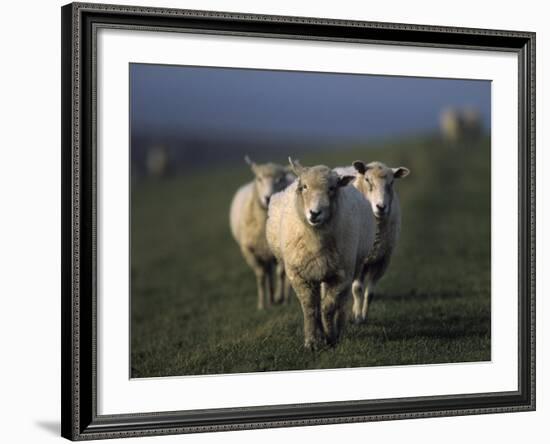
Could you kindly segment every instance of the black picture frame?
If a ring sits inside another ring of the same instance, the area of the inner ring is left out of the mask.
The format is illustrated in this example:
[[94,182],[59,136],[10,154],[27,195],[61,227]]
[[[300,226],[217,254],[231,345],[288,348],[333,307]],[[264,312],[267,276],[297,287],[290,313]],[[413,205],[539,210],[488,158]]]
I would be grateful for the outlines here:
[[[62,277],[62,437],[77,440],[293,426],[535,410],[535,33],[313,18],[273,16],[95,4],[73,3],[62,7],[62,80]],[[339,402],[145,413],[102,416],[97,414],[96,366],[96,173],[96,141],[95,40],[98,27],[190,32],[301,39],[515,52],[519,63],[519,130],[518,147],[519,169],[518,199],[519,229],[518,236],[519,256],[518,391]]]

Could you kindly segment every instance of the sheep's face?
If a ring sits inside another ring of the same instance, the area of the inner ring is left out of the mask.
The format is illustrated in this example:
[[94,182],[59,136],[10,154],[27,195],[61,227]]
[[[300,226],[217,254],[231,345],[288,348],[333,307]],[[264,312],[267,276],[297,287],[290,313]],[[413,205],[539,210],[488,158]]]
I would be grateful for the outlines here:
[[367,164],[361,161],[355,161],[353,164],[358,173],[355,184],[356,186],[371,203],[373,213],[379,220],[388,217],[390,213],[394,196],[394,180],[405,177],[411,172],[406,167],[391,168],[380,162],[374,162]]
[[294,175],[290,172],[288,168],[273,163],[259,164],[251,162],[250,163],[251,168],[255,176],[255,182],[254,184],[260,205],[264,208],[268,207],[271,196],[276,193],[284,189],[294,179]]
[[330,220],[334,205],[339,188],[345,186],[353,180],[355,176],[340,176],[329,168],[325,166],[317,166],[306,168],[294,162],[293,165],[295,174],[299,177],[296,190],[297,196],[297,206],[299,211],[303,212],[303,215],[308,224],[314,227],[321,226]]

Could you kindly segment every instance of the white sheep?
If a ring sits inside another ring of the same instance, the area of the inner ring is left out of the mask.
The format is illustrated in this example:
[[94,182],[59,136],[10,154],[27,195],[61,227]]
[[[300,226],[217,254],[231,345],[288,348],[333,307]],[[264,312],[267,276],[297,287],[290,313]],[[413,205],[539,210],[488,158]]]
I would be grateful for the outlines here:
[[[352,287],[353,301],[353,320],[358,323],[366,321],[368,312],[369,302],[372,302],[374,287],[379,280],[383,277],[390,263],[393,252],[397,244],[401,227],[401,211],[398,196],[394,186],[394,181],[407,176],[411,172],[406,167],[391,168],[380,162],[373,162],[366,164],[361,161],[354,161],[353,166],[356,175],[353,185],[366,199],[370,204],[376,220],[376,234],[373,248],[369,255],[359,276],[353,283]],[[350,167],[334,169],[338,171],[351,174]],[[366,283],[364,293],[363,288],[366,277]]]
[[442,111],[440,117],[440,129],[443,140],[452,145],[460,142],[477,140],[482,135],[482,117],[478,110],[471,107],[461,109],[457,109],[449,108]]
[[268,243],[279,263],[283,264],[288,278],[300,302],[304,318],[304,344],[307,350],[318,348],[322,343],[335,344],[339,338],[344,316],[343,307],[352,283],[362,270],[364,261],[372,247],[375,233],[374,218],[370,206],[356,189],[345,186],[354,179],[354,175],[340,176],[326,166],[303,167],[289,159],[297,178],[287,189],[273,196],[269,206],[267,229]]
[[460,140],[462,132],[462,120],[460,111],[452,108],[449,108],[442,111],[440,115],[440,128],[443,139],[447,142],[452,144],[456,143]]
[[233,236],[238,244],[245,260],[255,273],[257,284],[257,303],[258,309],[263,309],[266,305],[274,302],[273,286],[274,280],[273,273],[277,267],[278,283],[277,291],[279,298],[285,299],[284,270],[276,266],[274,257],[267,244],[265,229],[267,218],[267,210],[270,198],[275,193],[285,188],[294,177],[287,168],[273,163],[257,164],[251,161],[248,156],[244,159],[250,166],[255,176],[254,180],[240,187],[233,198],[230,209],[230,225]]

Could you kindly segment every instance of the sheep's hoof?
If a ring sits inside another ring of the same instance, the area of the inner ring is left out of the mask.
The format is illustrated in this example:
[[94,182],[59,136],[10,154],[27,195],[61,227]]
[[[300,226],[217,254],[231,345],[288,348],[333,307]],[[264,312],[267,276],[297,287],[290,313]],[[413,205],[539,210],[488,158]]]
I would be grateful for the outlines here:
[[304,343],[304,348],[309,351],[313,352],[315,351],[319,351],[323,346],[323,341],[322,341],[317,338],[314,338],[310,339],[306,339]]
[[361,316],[354,317],[351,321],[353,324],[358,325],[362,325],[366,324],[368,319],[366,316],[360,315]]

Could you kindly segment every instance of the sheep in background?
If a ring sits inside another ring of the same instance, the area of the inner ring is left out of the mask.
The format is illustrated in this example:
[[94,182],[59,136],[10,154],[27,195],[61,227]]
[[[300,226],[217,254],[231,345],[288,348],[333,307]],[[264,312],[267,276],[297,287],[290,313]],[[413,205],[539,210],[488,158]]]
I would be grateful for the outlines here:
[[159,178],[163,177],[167,174],[169,163],[169,158],[167,150],[164,146],[160,145],[154,145],[147,150],[146,165],[146,169],[149,176]]
[[464,138],[470,140],[474,140],[480,137],[482,133],[482,119],[480,114],[478,110],[474,108],[465,108],[462,112],[462,123]]
[[267,229],[268,244],[279,262],[283,265],[289,280],[301,304],[304,320],[304,344],[306,349],[317,349],[322,343],[335,344],[339,337],[344,318],[344,304],[353,280],[360,274],[365,259],[372,248],[375,232],[374,218],[369,204],[355,188],[345,186],[356,178],[352,175],[341,176],[325,166],[304,167],[288,158],[297,178],[287,189],[273,196],[269,206]]
[[461,137],[461,129],[462,125],[460,113],[458,110],[453,109],[449,108],[442,111],[440,117],[440,126],[441,134],[444,140],[449,143],[453,144],[458,142]]
[[[265,233],[267,216],[267,210],[270,199],[273,194],[284,189],[293,179],[288,168],[273,163],[257,164],[251,161],[248,157],[244,157],[254,174],[255,179],[239,188],[232,201],[230,209],[230,225],[232,233],[240,248],[245,260],[255,273],[257,284],[257,309],[263,309],[265,305],[273,303],[273,274],[275,266],[275,259],[268,246]],[[281,267],[277,267],[279,297],[285,298],[284,293],[284,271]]]
[[443,110],[440,116],[440,129],[443,140],[450,144],[455,144],[459,142],[476,140],[482,135],[482,117],[478,110],[472,107],[461,109],[453,109],[451,108]]
[[[353,320],[358,323],[366,321],[369,307],[369,298],[372,302],[374,286],[384,275],[390,263],[391,257],[398,240],[401,226],[401,211],[398,196],[394,188],[394,180],[408,176],[410,172],[406,167],[391,168],[380,162],[373,162],[366,164],[361,161],[354,161],[353,165],[356,175],[353,185],[364,196],[371,206],[376,220],[376,234],[373,247],[358,278],[352,284],[353,304]],[[349,172],[349,167],[338,170]],[[366,283],[364,293],[363,288],[366,277]]]

